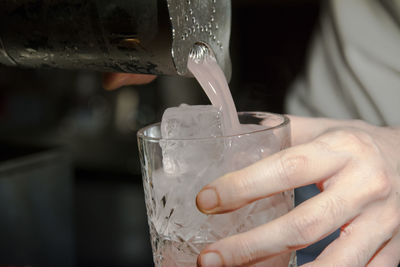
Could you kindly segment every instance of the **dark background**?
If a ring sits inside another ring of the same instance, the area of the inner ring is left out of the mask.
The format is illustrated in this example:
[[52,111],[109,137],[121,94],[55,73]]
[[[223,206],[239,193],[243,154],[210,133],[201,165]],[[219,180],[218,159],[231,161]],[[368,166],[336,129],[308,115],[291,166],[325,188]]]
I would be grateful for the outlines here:
[[[60,257],[69,257],[80,266],[152,266],[152,262],[135,132],[143,126],[160,120],[163,111],[166,107],[178,105],[183,102],[190,104],[207,104],[208,100],[195,82],[191,79],[176,77],[160,77],[150,85],[126,87],[113,92],[106,92],[101,87],[101,74],[87,71],[37,70],[0,67],[0,196],[12,182],[9,163],[20,162],[12,167],[13,173],[25,172],[33,198],[42,196],[38,213],[30,204],[28,196],[20,192],[18,199],[11,196],[0,204],[0,217],[14,216],[9,225],[0,224],[0,234],[15,228],[17,233],[29,228],[30,233],[40,231],[41,235],[10,235],[8,247],[13,251],[26,250],[26,243],[32,247],[43,246],[32,241],[45,239],[52,244],[54,240],[69,239],[67,247],[54,245],[48,247],[49,253],[57,256],[62,248],[64,254]],[[265,1],[233,0],[233,11],[231,50],[233,70],[231,89],[238,110],[258,110],[282,113],[284,96],[293,81],[303,68],[307,49],[319,12],[319,1]],[[43,176],[71,179],[71,184],[53,188],[61,200],[55,200],[41,185]],[[26,256],[21,253],[14,262],[3,262],[0,256],[0,264],[33,264],[27,260],[18,261]],[[68,219],[57,222],[46,217],[52,210]],[[48,153],[67,155],[56,160],[65,164],[56,168]],[[31,170],[44,170],[32,176]],[[21,182],[12,186],[17,191]],[[35,157],[42,160],[30,162]],[[21,199],[28,203],[21,206]],[[62,201],[71,201],[69,206]],[[48,206],[49,212],[42,209]]]

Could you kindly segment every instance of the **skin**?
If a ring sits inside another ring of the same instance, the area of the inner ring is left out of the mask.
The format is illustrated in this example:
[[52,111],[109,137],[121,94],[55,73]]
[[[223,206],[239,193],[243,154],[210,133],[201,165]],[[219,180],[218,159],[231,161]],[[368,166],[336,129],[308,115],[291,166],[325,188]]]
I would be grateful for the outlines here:
[[[319,240],[341,227],[340,237],[330,244],[316,260],[303,266],[378,267],[386,267],[397,266],[400,261],[400,127],[377,127],[358,120],[336,120],[321,118],[306,118],[290,116],[292,131],[292,147],[275,154],[241,170],[226,174],[203,188],[197,196],[196,201],[199,210],[206,214],[217,214],[235,210],[258,199],[267,197],[291,189],[315,183],[321,190],[320,194],[306,201],[285,215],[250,231],[223,239],[205,248],[198,257],[198,266],[205,267],[230,266],[246,266],[282,253],[288,252],[305,247]],[[127,84],[146,82],[154,79],[154,76],[138,79],[132,76],[119,80],[119,73],[105,79],[105,87],[114,88]]]
[[[278,254],[305,247],[321,239],[341,227],[340,237],[328,246],[316,260],[303,266],[339,266],[343,267],[372,266],[397,266],[400,259],[400,128],[376,127],[361,121],[341,121],[337,120],[304,118],[291,116],[293,146],[241,170],[227,174],[203,188],[197,196],[197,205],[200,211],[207,214],[216,214],[237,209],[255,200],[273,195],[286,190],[310,184],[317,184],[322,193],[306,201],[287,214],[271,222],[247,232],[223,239],[209,246],[202,251],[198,259],[198,266],[206,267],[225,266],[245,266]],[[213,191],[217,201],[213,203]]]
[[139,74],[117,73],[106,73],[104,74],[103,75],[103,87],[107,90],[114,90],[120,87],[127,85],[137,85],[144,84],[148,83],[152,81],[157,77],[153,75]]

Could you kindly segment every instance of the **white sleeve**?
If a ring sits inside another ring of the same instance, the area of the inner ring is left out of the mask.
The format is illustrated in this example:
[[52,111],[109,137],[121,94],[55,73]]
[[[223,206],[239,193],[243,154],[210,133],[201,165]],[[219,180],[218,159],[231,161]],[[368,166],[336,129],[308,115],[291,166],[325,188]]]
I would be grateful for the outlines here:
[[315,33],[314,40],[309,52],[308,63],[304,74],[297,80],[288,96],[286,104],[289,113],[310,116],[321,116],[337,118],[354,118],[361,119],[377,125],[400,125],[400,0],[332,0],[326,4],[322,14],[319,27]]

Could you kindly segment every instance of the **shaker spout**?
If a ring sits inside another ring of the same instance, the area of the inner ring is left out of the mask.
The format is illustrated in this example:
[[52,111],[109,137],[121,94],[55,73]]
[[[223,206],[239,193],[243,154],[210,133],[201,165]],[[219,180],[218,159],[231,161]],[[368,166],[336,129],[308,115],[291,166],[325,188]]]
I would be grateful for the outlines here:
[[212,51],[225,74],[227,80],[230,80],[231,74],[231,62],[229,54],[229,45],[231,26],[231,0],[167,0],[173,33],[172,53],[175,66],[179,75],[190,75],[187,70],[187,61],[190,51],[195,43],[201,42],[206,44]]

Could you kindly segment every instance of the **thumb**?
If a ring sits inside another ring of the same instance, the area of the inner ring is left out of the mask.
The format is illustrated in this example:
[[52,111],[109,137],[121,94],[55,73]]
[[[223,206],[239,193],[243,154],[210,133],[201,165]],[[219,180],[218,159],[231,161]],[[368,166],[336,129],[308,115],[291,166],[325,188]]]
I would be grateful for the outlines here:
[[104,74],[103,75],[103,87],[107,90],[113,90],[126,85],[135,85],[144,84],[148,83],[152,81],[157,77],[153,75],[141,74],[119,73],[106,73]]

